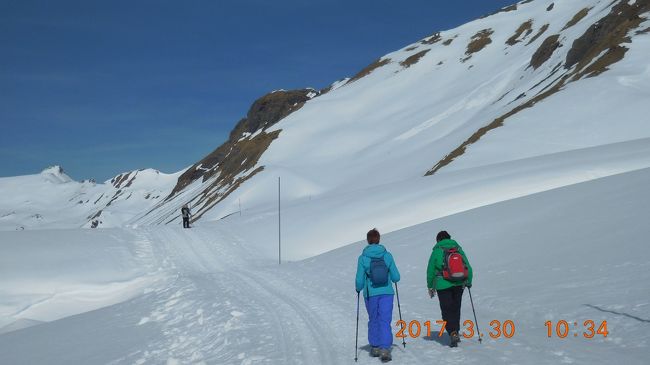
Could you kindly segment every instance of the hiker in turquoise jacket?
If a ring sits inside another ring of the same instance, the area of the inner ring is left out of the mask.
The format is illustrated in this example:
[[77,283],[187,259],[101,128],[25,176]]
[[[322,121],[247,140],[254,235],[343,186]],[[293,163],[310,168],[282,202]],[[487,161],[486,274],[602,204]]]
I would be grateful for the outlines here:
[[[397,283],[401,278],[392,256],[383,245],[379,244],[381,234],[375,228],[367,233],[367,245],[358,259],[355,285],[357,293],[363,292],[369,319],[368,326],[368,339],[371,346],[371,357],[381,356],[382,361],[390,361],[391,357],[390,351],[392,344],[393,337],[391,328],[394,292],[392,282]],[[370,273],[371,262],[373,258],[378,259],[382,258],[388,270],[388,280],[385,285],[377,287],[371,282]]]
[[[436,238],[436,242],[429,259],[427,270],[427,285],[430,297],[438,295],[442,315],[442,319],[446,321],[446,329],[451,339],[450,346],[455,348],[460,340],[459,332],[462,298],[464,287],[470,288],[472,284],[473,271],[465,253],[458,243],[452,239],[448,232],[440,231]],[[442,274],[445,258],[445,250],[454,249],[462,256],[463,265],[467,268],[467,276],[464,280],[458,281],[454,281],[446,280]]]

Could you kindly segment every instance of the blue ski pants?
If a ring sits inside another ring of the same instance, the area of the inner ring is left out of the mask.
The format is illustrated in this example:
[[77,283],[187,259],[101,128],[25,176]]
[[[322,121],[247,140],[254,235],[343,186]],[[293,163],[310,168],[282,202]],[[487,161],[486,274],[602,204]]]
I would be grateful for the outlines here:
[[393,341],[391,326],[392,319],[393,301],[394,294],[384,294],[365,298],[365,303],[369,318],[368,327],[368,340],[371,346],[386,349],[390,349],[392,345]]

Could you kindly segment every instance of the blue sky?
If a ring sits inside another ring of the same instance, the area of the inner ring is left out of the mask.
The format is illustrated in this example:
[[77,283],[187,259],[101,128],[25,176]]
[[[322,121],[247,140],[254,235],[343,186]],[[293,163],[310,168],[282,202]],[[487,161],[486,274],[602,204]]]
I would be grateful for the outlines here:
[[330,1],[282,0],[166,1],[56,1],[0,0],[0,177],[36,173],[50,165],[59,164],[75,179],[95,178],[101,182],[123,171],[151,167],[166,172],[174,172],[192,164],[221,144],[237,121],[243,117],[254,99],[272,90],[308,87],[322,88],[341,78],[352,75],[378,57],[437,31],[452,28],[509,4],[515,0],[413,1],[378,0]]

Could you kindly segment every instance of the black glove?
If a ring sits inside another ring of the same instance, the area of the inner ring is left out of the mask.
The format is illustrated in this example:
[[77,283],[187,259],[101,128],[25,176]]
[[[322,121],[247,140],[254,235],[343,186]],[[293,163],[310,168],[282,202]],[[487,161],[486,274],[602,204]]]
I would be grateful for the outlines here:
[[472,284],[470,283],[465,283],[464,286],[468,288],[471,288],[472,286]]

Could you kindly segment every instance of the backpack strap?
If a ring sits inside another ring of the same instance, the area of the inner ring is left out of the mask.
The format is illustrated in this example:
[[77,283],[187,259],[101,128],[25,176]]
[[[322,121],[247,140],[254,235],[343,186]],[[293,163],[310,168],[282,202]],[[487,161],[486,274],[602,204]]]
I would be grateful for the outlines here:
[[369,298],[369,286],[366,278],[366,298]]
[[442,248],[443,247],[438,247],[438,249],[442,250],[442,268],[436,272],[436,276],[442,277],[444,276],[443,273],[445,269],[446,269],[448,264],[447,261],[448,253],[448,249]]
[[[365,276],[365,284],[366,294],[366,298],[369,298],[369,282],[368,284],[369,278],[369,273],[370,267],[369,265],[367,270],[364,270]],[[372,262],[372,258],[371,258],[367,256],[370,260],[370,264]]]

